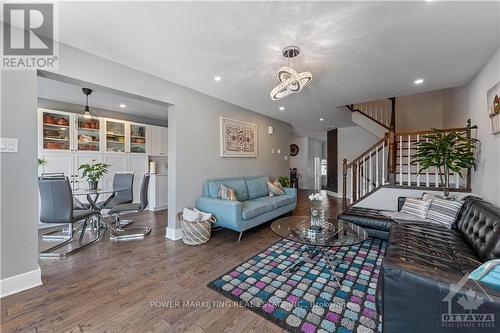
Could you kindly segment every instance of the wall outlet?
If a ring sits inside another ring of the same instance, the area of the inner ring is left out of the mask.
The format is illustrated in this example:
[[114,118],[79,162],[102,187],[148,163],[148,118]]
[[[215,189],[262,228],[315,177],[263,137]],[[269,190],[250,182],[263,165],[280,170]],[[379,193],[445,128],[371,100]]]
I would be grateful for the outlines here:
[[286,154],[284,157],[285,162],[287,159],[288,161],[288,156]]
[[8,152],[13,153],[18,152],[18,139],[16,138],[0,138],[0,152]]

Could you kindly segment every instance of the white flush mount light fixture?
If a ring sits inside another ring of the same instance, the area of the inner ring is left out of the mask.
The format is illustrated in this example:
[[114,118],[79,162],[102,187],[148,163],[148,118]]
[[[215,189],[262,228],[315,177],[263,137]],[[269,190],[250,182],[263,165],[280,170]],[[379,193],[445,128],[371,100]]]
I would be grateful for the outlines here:
[[121,109],[122,108],[126,108],[126,105],[122,103],[122,104],[119,105]]
[[319,120],[320,122],[324,121],[324,118],[320,118]]
[[310,72],[298,72],[290,67],[290,59],[294,58],[299,55],[300,49],[295,46],[290,46],[283,49],[282,54],[284,58],[282,64],[282,66],[277,75],[277,79],[275,83],[275,87],[271,90],[270,95],[273,100],[278,100],[291,94],[300,92],[312,79],[312,76]]
[[219,82],[223,79],[222,78],[221,76],[214,76],[214,81]]
[[285,109],[285,107],[284,106],[280,106],[279,109],[280,111],[284,111]]
[[415,85],[419,85],[423,83],[424,81],[424,79],[420,78],[418,80],[417,78],[414,82]]

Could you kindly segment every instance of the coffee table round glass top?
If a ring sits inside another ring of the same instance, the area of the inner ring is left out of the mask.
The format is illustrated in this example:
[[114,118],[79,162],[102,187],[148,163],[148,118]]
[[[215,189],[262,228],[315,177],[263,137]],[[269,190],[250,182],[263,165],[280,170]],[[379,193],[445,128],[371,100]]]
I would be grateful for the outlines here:
[[311,225],[311,218],[306,216],[292,216],[278,219],[271,224],[272,231],[282,238],[296,242],[304,245],[308,245],[318,247],[339,247],[356,245],[363,242],[368,238],[368,234],[365,229],[355,224],[345,221],[332,218],[326,218],[320,222],[321,226]]

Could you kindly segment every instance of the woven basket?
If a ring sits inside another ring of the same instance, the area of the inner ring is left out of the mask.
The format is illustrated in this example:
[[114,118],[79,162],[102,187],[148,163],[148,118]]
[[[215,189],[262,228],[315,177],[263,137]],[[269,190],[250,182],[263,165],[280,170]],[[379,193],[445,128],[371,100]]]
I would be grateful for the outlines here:
[[178,218],[181,223],[183,234],[183,242],[188,245],[200,245],[205,243],[209,241],[211,234],[212,224],[216,222],[214,215],[209,219],[205,221],[200,220],[191,222],[184,219],[182,213],[178,213]]

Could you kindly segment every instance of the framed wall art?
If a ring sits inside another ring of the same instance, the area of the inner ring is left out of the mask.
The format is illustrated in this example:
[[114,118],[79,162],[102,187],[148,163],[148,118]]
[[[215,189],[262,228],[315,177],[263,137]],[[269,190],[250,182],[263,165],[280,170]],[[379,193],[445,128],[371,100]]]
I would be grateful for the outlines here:
[[256,124],[233,119],[222,117],[220,117],[220,157],[257,157],[257,126]]

